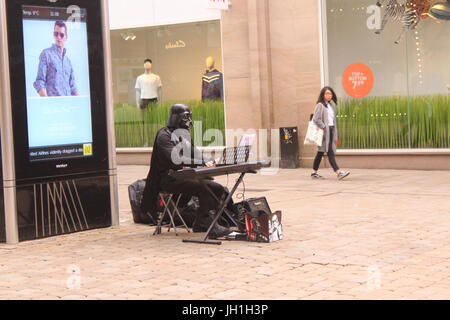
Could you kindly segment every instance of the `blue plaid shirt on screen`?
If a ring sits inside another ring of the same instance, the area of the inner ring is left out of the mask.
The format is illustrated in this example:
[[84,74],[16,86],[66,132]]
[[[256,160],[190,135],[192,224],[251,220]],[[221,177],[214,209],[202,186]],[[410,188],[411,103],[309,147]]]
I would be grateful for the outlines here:
[[34,83],[34,87],[38,92],[42,89],[46,89],[48,96],[66,96],[77,95],[77,91],[73,69],[70,61],[66,54],[66,49],[63,50],[63,54],[61,56],[61,50],[54,44],[50,48],[43,50],[40,56],[39,66],[36,80]]

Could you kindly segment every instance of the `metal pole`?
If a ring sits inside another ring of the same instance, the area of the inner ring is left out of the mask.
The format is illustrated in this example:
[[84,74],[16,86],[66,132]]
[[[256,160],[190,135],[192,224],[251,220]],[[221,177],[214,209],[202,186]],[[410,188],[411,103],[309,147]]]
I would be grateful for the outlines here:
[[15,169],[14,158],[14,153],[11,100],[9,60],[8,50],[9,52],[6,17],[6,0],[0,0],[0,48],[2,48],[0,51],[0,106],[2,151],[3,165],[3,180],[4,198],[5,220],[6,242],[9,244],[17,244],[19,240],[16,199]]
[[117,228],[120,224],[119,215],[117,171],[115,129],[114,116],[114,108],[113,101],[112,80],[111,48],[110,37],[109,12],[109,5],[108,0],[101,0],[102,19],[103,27],[103,45],[104,55],[105,77],[106,108],[107,124],[108,144],[110,188],[112,226]]

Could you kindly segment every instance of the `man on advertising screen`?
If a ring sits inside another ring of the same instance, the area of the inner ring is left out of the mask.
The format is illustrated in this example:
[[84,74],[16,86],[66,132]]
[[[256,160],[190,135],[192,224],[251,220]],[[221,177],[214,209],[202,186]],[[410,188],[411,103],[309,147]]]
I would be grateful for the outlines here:
[[74,73],[71,62],[67,55],[67,50],[64,46],[68,38],[67,25],[61,20],[55,22],[53,36],[56,42],[49,48],[43,50],[40,56],[37,77],[33,85],[36,90],[41,97],[60,96],[78,96],[77,86],[76,88]]

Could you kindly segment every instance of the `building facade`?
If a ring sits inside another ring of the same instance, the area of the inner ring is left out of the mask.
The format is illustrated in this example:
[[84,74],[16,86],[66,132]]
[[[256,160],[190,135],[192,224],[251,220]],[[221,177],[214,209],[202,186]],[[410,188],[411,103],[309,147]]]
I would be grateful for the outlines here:
[[[172,20],[161,18],[165,11],[157,0],[143,3],[130,9],[152,14],[154,22],[150,23],[134,18],[134,24],[112,26],[113,65],[116,55],[119,62],[113,73],[119,74],[114,84],[116,102],[133,104],[133,82],[146,55],[150,55],[172,67],[164,67],[155,62],[154,67],[163,77],[163,101],[201,101],[201,79],[205,57],[215,56],[216,66],[223,75],[223,96],[218,105],[204,107],[213,109],[214,113],[204,113],[203,118],[218,118],[202,129],[217,127],[223,130],[276,129],[283,127],[299,127],[300,166],[310,167],[316,151],[315,147],[302,145],[310,114],[314,109],[320,89],[327,84],[333,87],[338,95],[338,126],[341,143],[338,152],[338,160],[342,167],[354,168],[431,169],[450,169],[450,68],[445,59],[450,51],[448,36],[450,29],[448,1],[397,1],[394,8],[393,2],[368,0],[306,0],[302,1],[248,0],[231,1],[226,11],[209,9],[208,1],[190,1],[192,11],[181,7],[177,0],[170,1],[173,8],[180,7],[180,18]],[[121,145],[118,150],[120,163],[148,163],[151,142],[142,140],[132,145]],[[130,32],[137,38],[147,38],[147,42],[135,46],[123,47]],[[277,150],[268,140],[268,149]],[[111,11],[112,23],[116,14]],[[128,14],[122,12],[121,20]],[[126,118],[123,122],[133,122]]]

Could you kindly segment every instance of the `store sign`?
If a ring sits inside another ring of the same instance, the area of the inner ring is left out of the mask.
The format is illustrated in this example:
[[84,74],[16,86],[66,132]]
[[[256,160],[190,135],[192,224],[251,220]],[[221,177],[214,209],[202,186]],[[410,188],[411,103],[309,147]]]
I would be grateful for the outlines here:
[[362,63],[353,63],[347,67],[343,74],[342,79],[342,83],[343,87],[349,96],[356,98],[362,98],[368,95],[372,91],[374,84],[374,76],[372,70],[366,65]]
[[185,42],[186,41],[180,40],[175,41],[177,42],[169,42],[169,43],[165,45],[165,49],[167,50],[171,49],[184,48],[187,46]]
[[207,8],[212,9],[229,10],[230,0],[205,0],[207,3]]

